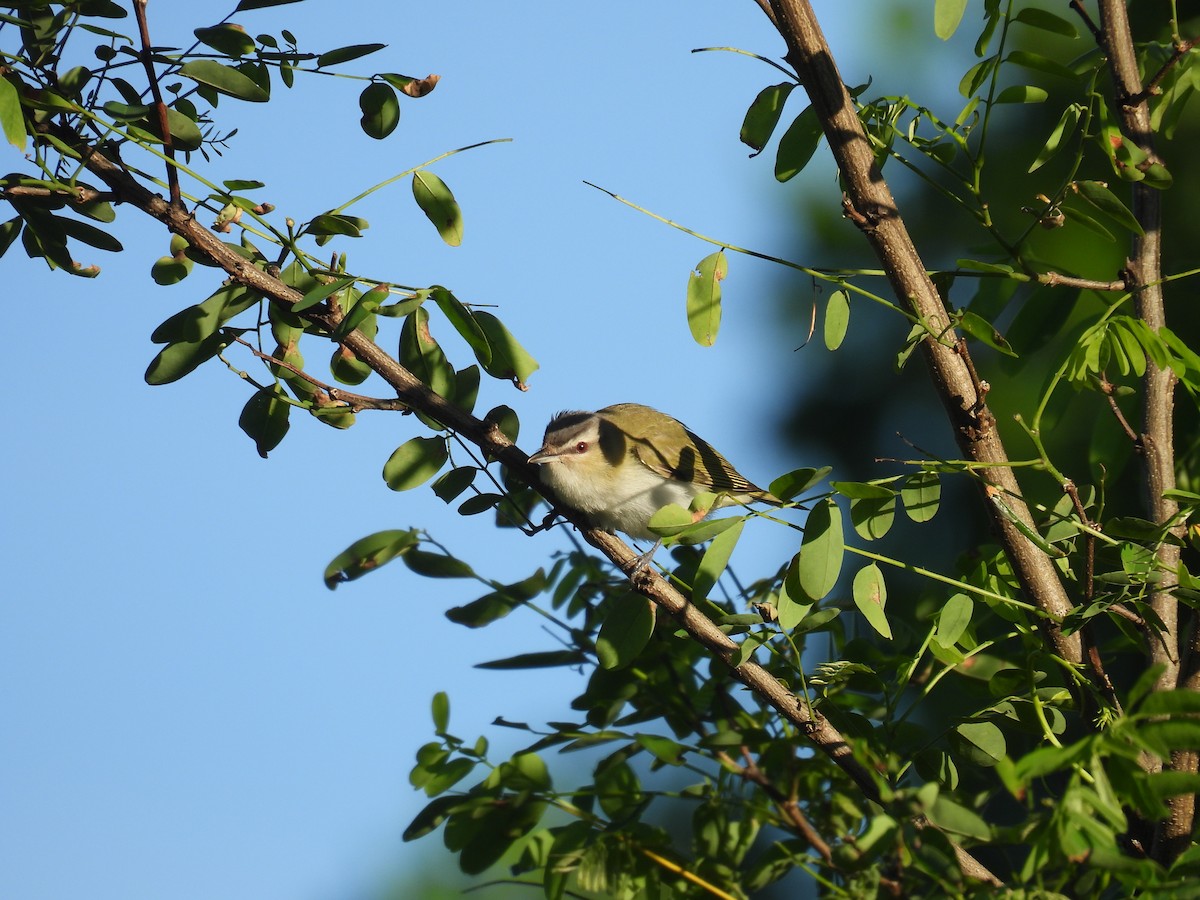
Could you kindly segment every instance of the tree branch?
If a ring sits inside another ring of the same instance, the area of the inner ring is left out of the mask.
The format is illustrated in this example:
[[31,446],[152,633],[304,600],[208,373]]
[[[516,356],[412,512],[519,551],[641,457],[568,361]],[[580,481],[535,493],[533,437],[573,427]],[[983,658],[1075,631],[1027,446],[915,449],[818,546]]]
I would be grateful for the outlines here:
[[[848,213],[879,258],[897,297],[925,324],[929,335],[922,344],[934,386],[950,418],[963,457],[981,464],[981,476],[986,484],[1009,498],[1008,506],[1027,530],[1037,529],[984,397],[979,395],[964,358],[955,351],[956,338],[940,298],[903,223],[893,197],[874,160],[873,151],[808,0],[771,0],[780,32],[788,46],[787,61],[796,69],[818,116],[843,179]],[[1008,518],[991,504],[985,504],[997,537],[1026,595],[1048,616],[1045,636],[1055,654],[1077,666],[1085,661],[1079,634],[1063,634],[1061,622],[1073,608],[1053,562]]]
[[169,126],[167,108],[163,99],[158,79],[153,66],[153,55],[148,26],[146,11],[148,0],[133,0],[133,6],[138,24],[142,48],[139,55],[145,69],[149,85],[151,89],[163,144],[163,150],[168,159],[166,174],[172,205],[176,207],[182,206],[181,194],[173,144]]
[[[1175,374],[1148,359],[1142,382],[1143,415],[1139,440],[1144,470],[1145,501],[1150,519],[1161,525],[1174,521],[1179,507],[1163,493],[1176,487],[1173,423]],[[1146,94],[1142,89],[1136,53],[1124,0],[1100,0],[1101,45],[1109,62],[1122,135],[1147,155],[1148,162],[1158,163]],[[1125,279],[1134,295],[1136,315],[1156,333],[1166,325],[1161,269],[1162,198],[1159,191],[1139,180],[1132,187],[1132,211],[1144,231],[1133,238]],[[1156,688],[1164,691],[1180,684],[1180,650],[1178,604],[1174,594],[1180,551],[1177,544],[1164,542],[1155,550],[1161,579],[1151,597],[1151,607],[1164,626],[1161,633],[1146,633],[1150,664],[1163,666]],[[1168,798],[1169,818],[1158,826],[1150,853],[1156,860],[1167,865],[1190,844],[1194,813],[1194,795]],[[1187,771],[1196,772],[1196,754],[1171,760],[1170,769],[1181,763]],[[1174,526],[1171,533],[1182,538],[1182,525]]]
[[[591,528],[583,517],[565,507],[558,511],[580,531],[585,539],[631,578],[634,588],[674,616],[692,638],[729,666],[732,677],[751,690],[798,729],[856,785],[870,802],[883,804],[874,776],[857,760],[843,735],[788,687],[755,662],[736,663],[739,646],[656,571],[638,565],[641,556],[613,534]],[[270,301],[289,309],[304,296],[246,259],[226,245],[183,208],[170,205],[159,195],[151,192],[124,169],[66,127],[54,125],[42,127],[78,152],[89,170],[126,200],[188,241],[195,252],[202,253],[236,281],[262,294]],[[503,433],[497,424],[476,418],[440,396],[356,328],[340,342],[387,382],[403,405],[426,414],[497,460],[522,481],[554,499],[540,480],[538,468]],[[964,872],[977,880],[999,885],[999,879],[956,844],[954,848]],[[324,304],[303,311],[300,315],[332,332],[339,316]]]

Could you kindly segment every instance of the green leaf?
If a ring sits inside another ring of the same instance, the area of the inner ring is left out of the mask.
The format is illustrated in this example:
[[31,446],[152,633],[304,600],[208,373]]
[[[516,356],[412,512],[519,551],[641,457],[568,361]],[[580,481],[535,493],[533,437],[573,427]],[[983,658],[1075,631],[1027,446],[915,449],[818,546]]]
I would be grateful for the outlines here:
[[360,125],[366,134],[375,139],[384,139],[394,131],[398,124],[401,110],[396,93],[390,85],[382,82],[372,82],[360,93],[359,104],[361,112]]
[[1157,692],[1150,694],[1137,709],[1138,714],[1149,716],[1186,715],[1200,713],[1200,692],[1192,690],[1170,690]]
[[804,594],[799,584],[798,567],[799,553],[791,559],[776,600],[779,627],[785,632],[791,632],[808,616],[813,604]]
[[294,314],[308,309],[316,305],[331,295],[336,293],[353,284],[356,280],[353,276],[341,277],[329,283],[323,283],[309,291],[290,308]]
[[894,492],[889,492],[886,497],[856,498],[851,500],[850,509],[851,522],[856,532],[866,540],[878,540],[886,535],[894,523],[896,507],[896,496]]
[[986,345],[1012,358],[1016,358],[1017,354],[1012,350],[1010,345],[991,323],[972,311],[967,310],[962,312],[959,325],[966,334]]
[[494,378],[510,380],[521,390],[525,390],[528,377],[540,367],[536,360],[531,357],[497,317],[480,309],[472,314],[487,336],[488,344],[491,349],[491,358],[487,363],[480,359],[480,364],[487,373]]
[[960,741],[960,748],[977,765],[992,766],[1006,755],[1006,743],[1003,733],[997,725],[989,721],[963,723],[954,730]]
[[1030,70],[1038,71],[1068,80],[1074,80],[1076,76],[1071,69],[1054,60],[1043,55],[1023,50],[1014,50],[1008,55],[1006,62],[1021,66]]
[[779,120],[786,99],[796,85],[791,81],[766,87],[760,92],[747,110],[740,133],[740,140],[755,151],[755,155],[762,150],[769,140]]
[[503,659],[474,664],[474,668],[489,670],[519,670],[568,666],[574,667],[584,665],[588,660],[587,655],[578,650],[556,650],[525,653]]
[[178,283],[188,276],[192,270],[194,264],[187,257],[179,258],[171,256],[165,256],[157,259],[151,269],[151,276],[155,283],[162,286],[167,286]]
[[956,593],[945,604],[939,614],[935,628],[935,640],[946,647],[953,647],[959,640],[969,624],[973,613],[973,602],[969,596],[963,593]]
[[433,337],[429,328],[429,313],[425,308],[419,307],[406,318],[402,327],[399,352],[400,362],[436,393],[448,399],[453,399],[456,382],[454,370],[437,341]]
[[436,578],[475,578],[475,573],[469,564],[455,557],[441,553],[435,553],[413,549],[404,554],[403,560],[410,570],[425,577]]
[[316,216],[302,229],[313,236],[339,236],[361,237],[362,231],[368,227],[367,221],[362,218],[331,213],[327,213]]
[[844,551],[844,541],[840,510],[832,500],[827,500],[816,505],[810,513],[804,527],[804,537],[798,559],[797,569],[799,585],[805,597],[815,601],[825,597],[834,587],[840,573]]
[[620,669],[633,661],[647,644],[653,632],[655,620],[655,606],[649,599],[640,594],[630,591],[616,598],[609,608],[596,640],[596,654],[602,669]]
[[432,717],[436,734],[442,734],[448,731],[450,708],[450,702],[447,693],[442,690],[434,694],[431,705]]
[[949,800],[944,794],[939,794],[936,800],[927,810],[928,820],[943,830],[975,838],[985,842],[991,840],[991,830],[986,821],[975,812]]
[[242,27],[231,23],[227,23],[211,27],[194,28],[195,37],[202,43],[229,57],[240,57],[253,53],[256,47],[254,39],[246,33]]
[[698,603],[707,597],[727,567],[731,554],[741,535],[745,523],[745,519],[738,519],[736,524],[718,534],[704,553],[694,578],[691,599],[693,603]]
[[154,329],[151,335],[151,341],[158,344],[186,341],[197,342],[211,335],[227,321],[260,302],[262,296],[239,284],[228,284],[223,286],[199,304],[188,307],[171,316]]
[[121,252],[123,248],[119,240],[108,233],[86,222],[66,217],[55,217],[64,234],[91,246],[110,252]]
[[886,600],[886,586],[880,569],[874,562],[859,570],[853,581],[853,598],[857,607],[875,631],[888,640],[892,640],[892,633],[884,611]]
[[[444,822],[456,807],[463,805],[464,801],[461,796],[453,795],[448,795],[436,798],[422,809],[403,832],[402,839],[406,842],[418,839],[432,832]],[[243,0],[243,4],[250,2],[270,3],[270,0]],[[276,2],[298,2],[298,0],[276,0]]]
[[884,500],[894,497],[896,492],[888,486],[861,482],[831,481],[829,486],[835,491],[842,495],[852,499],[865,499]]
[[769,487],[770,492],[776,497],[786,502],[808,490],[821,481],[833,470],[827,466],[818,469],[809,467],[800,468],[779,477],[772,481]]
[[227,95],[249,102],[267,102],[270,98],[269,92],[239,70],[221,64],[213,60],[200,59],[188,62],[179,69],[178,74]]
[[324,52],[317,57],[317,68],[336,65],[357,59],[384,49],[388,45],[381,43],[351,45]]
[[378,568],[417,545],[419,536],[415,530],[388,530],[375,533],[356,541],[332,560],[326,568],[324,575],[325,585],[333,591],[340,583],[356,579]]
[[686,308],[688,323],[693,339],[702,346],[712,346],[715,342],[721,319],[721,282],[726,277],[728,264],[723,250],[706,256],[689,275],[686,300]]
[[775,166],[775,178],[782,183],[788,181],[804,169],[815,152],[823,135],[819,120],[814,109],[810,105],[798,115],[781,138],[778,147]]
[[444,437],[415,437],[403,444],[393,452],[383,467],[383,476],[389,488],[395,491],[402,491],[414,488],[426,482],[437,473],[448,458],[448,450]]
[[544,571],[539,569],[535,574],[519,582],[503,586],[492,592],[463,606],[449,609],[445,614],[450,621],[473,628],[481,627],[507,615],[515,608],[543,591],[547,582]]
[[259,389],[247,402],[239,418],[239,426],[255,443],[258,454],[266,460],[270,451],[277,447],[289,430],[289,417],[291,408],[282,389],[277,384],[269,388]]
[[850,312],[848,292],[839,290],[832,293],[827,302],[824,323],[824,342],[828,350],[835,351],[841,346],[847,332]]
[[451,191],[438,176],[430,172],[418,171],[413,174],[412,187],[414,197],[418,205],[435,227],[446,244],[457,247],[461,245],[463,233],[463,223],[461,211]]
[[1079,196],[1119,225],[1137,235],[1144,234],[1142,227],[1136,218],[1120,199],[1101,182],[1085,180],[1076,183],[1075,187]]
[[1065,142],[1069,140],[1075,132],[1083,110],[1079,104],[1073,103],[1065,108],[1058,122],[1052,131],[1050,136],[1038,153],[1036,158],[1027,171],[1031,173],[1037,170],[1057,154]]
[[482,365],[489,363],[491,359],[491,348],[486,334],[472,312],[465,306],[447,289],[436,284],[430,290],[431,297],[459,334],[468,344]]
[[200,365],[218,354],[229,341],[224,334],[217,332],[198,342],[177,342],[169,344],[152,360],[144,376],[147,383],[151,385],[160,385],[170,383],[184,377]]
[[664,736],[642,733],[638,733],[634,736],[637,743],[652,754],[658,761],[674,766],[681,765],[688,750],[686,746]]
[[1050,96],[1045,89],[1031,85],[1012,85],[1002,90],[995,98],[993,102],[997,104],[1012,103],[1026,104],[1031,103],[1042,103]]
[[0,77],[0,125],[7,141],[16,148],[18,152],[24,153],[26,147],[28,135],[17,89],[7,78]]
[[1078,32],[1073,23],[1041,8],[1031,6],[1022,8],[1012,17],[1012,21],[1055,34],[1071,38],[1078,38]]
[[473,466],[462,466],[451,469],[435,481],[432,486],[435,495],[447,503],[455,499],[472,484],[479,470]]
[[935,0],[934,19],[934,30],[937,37],[943,40],[948,40],[956,31],[961,21],[967,6],[967,0]]
[[900,499],[904,501],[904,509],[913,522],[927,522],[936,515],[938,506],[942,501],[942,482],[935,472],[917,472],[905,478],[904,487],[900,487]]

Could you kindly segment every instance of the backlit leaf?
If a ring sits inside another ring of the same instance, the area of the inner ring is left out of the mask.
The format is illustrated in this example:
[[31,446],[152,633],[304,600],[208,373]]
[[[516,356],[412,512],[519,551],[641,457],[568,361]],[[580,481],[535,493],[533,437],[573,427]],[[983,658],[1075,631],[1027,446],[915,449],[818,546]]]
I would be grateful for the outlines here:
[[813,155],[823,135],[815,110],[810,106],[800,113],[781,137],[777,151],[775,170],[775,176],[778,182],[786,182],[803,170]]
[[850,312],[849,299],[847,292],[839,290],[832,293],[827,302],[824,323],[824,341],[827,348],[831,351],[837,350],[841,346],[847,331]]
[[239,426],[255,443],[258,454],[263,458],[281,442],[289,429],[289,418],[291,406],[286,400],[281,388],[274,386],[270,389],[262,389],[253,394],[243,409],[239,419]]
[[418,171],[413,174],[412,185],[413,194],[417,204],[437,229],[444,242],[451,246],[461,246],[463,232],[463,222],[461,210],[449,188],[437,175],[426,171]]
[[270,93],[242,72],[209,59],[196,59],[185,64],[179,69],[178,74],[227,95],[249,102],[267,102],[270,98]]
[[748,109],[740,133],[740,141],[754,149],[756,154],[762,150],[769,140],[778,122],[787,97],[796,85],[792,81],[765,87],[757,96]]
[[324,582],[332,591],[342,582],[356,579],[394,559],[398,555],[416,546],[418,542],[417,532],[413,530],[386,530],[357,540],[330,562],[324,573]]
[[967,0],[935,0],[934,17],[934,30],[937,37],[943,40],[948,40],[958,28],[967,6]]
[[390,85],[380,82],[372,82],[360,93],[359,104],[361,112],[360,125],[365,133],[372,138],[384,139],[396,129],[400,116],[400,107],[396,93]]
[[875,631],[885,638],[891,640],[892,634],[884,609],[886,602],[886,587],[881,570],[874,562],[859,570],[853,581],[853,598],[857,607]]
[[693,272],[689,274],[687,289],[686,309],[689,328],[695,341],[702,346],[712,346],[715,342],[721,319],[721,282],[726,277],[728,262],[723,250],[703,258]]

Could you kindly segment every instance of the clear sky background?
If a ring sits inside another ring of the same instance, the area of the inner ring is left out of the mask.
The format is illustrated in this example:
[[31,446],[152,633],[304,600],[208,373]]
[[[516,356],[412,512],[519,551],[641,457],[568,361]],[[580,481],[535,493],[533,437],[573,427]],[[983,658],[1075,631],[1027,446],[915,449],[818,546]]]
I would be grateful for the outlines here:
[[[179,286],[157,287],[148,275],[168,236],[133,209],[118,210],[124,254],[78,251],[104,270],[95,282],[49,272],[14,247],[2,261],[9,325],[0,371],[7,393],[2,445],[4,594],[0,610],[0,896],[32,900],[140,898],[298,900],[376,896],[394,876],[441,864],[440,835],[402,846],[399,834],[425,801],[406,781],[416,748],[433,737],[428,702],[437,689],[452,695],[451,731],[468,739],[487,732],[500,753],[519,747],[519,736],[488,726],[495,716],[535,723],[561,717],[581,678],[568,672],[486,673],[473,663],[555,646],[535,616],[518,614],[479,632],[448,623],[443,611],[485,592],[474,583],[423,580],[399,564],[330,594],[320,582],[325,563],[353,540],[382,528],[422,526],[488,577],[522,579],[568,543],[559,531],[532,539],[457,515],[424,488],[396,495],[379,475],[391,450],[422,430],[412,418],[368,412],[346,433],[296,414],[288,439],[264,462],[235,424],[248,389],[217,361],[165,388],[144,384],[154,325],[214,290],[217,276],[200,268]],[[358,129],[359,82],[308,76],[264,107],[221,101],[221,125],[241,130],[223,157],[192,161],[212,179],[260,178],[279,213],[303,220],[445,150],[501,136],[514,140],[456,156],[435,167],[464,207],[464,246],[446,248],[401,183],[350,210],[372,223],[363,240],[341,242],[351,270],[406,284],[446,284],[464,301],[490,304],[541,364],[525,395],[497,382],[486,384],[478,410],[505,402],[522,417],[521,446],[531,452],[552,412],[636,400],[667,410],[713,441],[748,477],[761,483],[813,459],[774,440],[779,404],[826,351],[779,327],[777,273],[746,257],[731,257],[723,330],[714,349],[697,347],[687,331],[683,299],[689,269],[713,248],[624,207],[582,183],[586,178],[702,232],[779,256],[802,256],[782,218],[801,189],[834,206],[839,197],[828,165],[779,188],[768,157],[752,161],[736,138],[746,106],[778,73],[745,56],[688,52],[725,44],[777,57],[783,46],[753,2],[551,2],[402,5],[314,1],[236,17],[252,34],[289,28],[307,50],[380,40],[389,48],[346,69],[443,76],[432,96],[405,103],[397,133],[376,143]],[[880,72],[856,54],[904,14],[887,5],[819,6],[848,83]],[[224,5],[150,3],[151,30],[157,45],[188,46],[192,28],[214,23]],[[739,560],[777,560],[794,550],[794,532],[750,526]],[[436,319],[433,326],[461,367],[467,351]],[[318,370],[325,350],[312,343],[308,359]],[[17,35],[4,29],[0,45],[12,50]],[[385,395],[377,378],[361,390]]]

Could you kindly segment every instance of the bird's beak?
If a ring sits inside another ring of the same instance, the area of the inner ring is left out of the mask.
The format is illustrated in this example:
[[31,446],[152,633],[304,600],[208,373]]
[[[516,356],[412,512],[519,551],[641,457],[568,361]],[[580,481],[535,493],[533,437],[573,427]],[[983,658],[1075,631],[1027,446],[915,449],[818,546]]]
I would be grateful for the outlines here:
[[543,464],[555,461],[558,455],[544,447],[528,457],[528,462],[535,464]]

